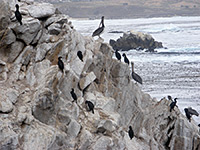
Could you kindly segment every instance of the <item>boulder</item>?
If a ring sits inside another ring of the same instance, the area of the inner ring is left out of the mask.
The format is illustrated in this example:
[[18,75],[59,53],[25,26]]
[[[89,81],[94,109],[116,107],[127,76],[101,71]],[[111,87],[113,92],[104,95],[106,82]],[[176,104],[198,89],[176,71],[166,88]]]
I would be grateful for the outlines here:
[[6,94],[10,102],[11,101],[14,105],[17,101],[19,96],[19,92],[16,90],[12,89],[8,89],[7,93]]
[[161,42],[159,42],[155,41],[153,37],[151,35],[140,32],[131,31],[128,33],[124,33],[122,37],[121,37],[115,41],[116,40],[110,40],[110,45],[114,48],[112,49],[126,51],[133,49],[139,50],[148,49],[146,50],[152,52],[157,48],[161,48],[163,47]]
[[39,20],[37,19],[29,18],[25,18],[27,19],[23,19],[23,25],[17,26],[16,25],[13,29],[15,32],[17,36],[17,38],[25,42],[26,45],[29,45],[37,35],[41,28],[41,25]]
[[13,105],[11,101],[7,98],[1,96],[0,101],[0,112],[5,113],[10,113],[13,109]]
[[[8,29],[2,30],[0,32],[0,39],[1,47],[6,46],[4,45],[9,45],[15,42],[16,41],[16,37],[12,30],[10,28],[6,28]],[[0,50],[2,50],[1,48]]]
[[47,27],[54,23],[59,23],[57,24],[63,25],[64,23],[68,23],[68,16],[61,14],[58,15],[57,13],[56,15],[54,15],[50,17],[45,21],[44,26]]
[[50,43],[46,44],[48,43],[45,43],[37,45],[36,54],[35,60],[36,62],[40,61],[44,59],[48,51],[50,51],[50,50],[52,46],[52,44]]
[[6,1],[0,1],[0,33],[1,31],[1,30],[6,29],[10,23],[11,9],[10,11],[9,3]]
[[86,77],[82,77],[79,82],[79,85],[82,90],[84,89],[93,82],[96,78],[95,74],[92,72],[91,72],[86,75],[84,76]]
[[33,5],[27,6],[28,12],[29,10],[30,16],[31,16],[35,18],[41,19],[42,18],[46,18],[51,16],[55,13],[56,9],[52,4],[46,3],[41,4],[39,3],[34,3]]
[[72,120],[69,125],[68,127],[67,134],[70,138],[76,138],[80,131],[81,127],[81,126],[77,121],[73,120]]

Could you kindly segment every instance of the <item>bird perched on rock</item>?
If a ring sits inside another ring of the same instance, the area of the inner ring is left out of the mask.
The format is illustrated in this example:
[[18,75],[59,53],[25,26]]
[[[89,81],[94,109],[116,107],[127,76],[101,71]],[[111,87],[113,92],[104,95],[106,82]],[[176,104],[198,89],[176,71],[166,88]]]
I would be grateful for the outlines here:
[[128,64],[129,66],[129,62],[128,58],[127,58],[125,53],[124,52],[122,56],[124,57],[124,62]]
[[17,4],[14,6],[16,7],[15,16],[17,20],[20,24],[21,26],[22,24],[22,17],[20,12],[19,11],[19,5]]
[[92,111],[93,115],[94,113],[94,105],[91,101],[87,101],[86,99],[85,103],[88,111]]
[[176,106],[178,105],[176,105],[177,101],[177,98],[175,98],[174,101],[171,102],[170,107],[170,113],[174,108]]
[[105,26],[104,25],[104,16],[102,16],[100,24],[98,29],[97,29],[93,32],[92,37],[97,36],[101,37],[100,36],[100,34],[102,34],[104,30]]
[[62,60],[61,61],[62,57],[60,57],[62,56],[58,57],[58,65],[59,69],[63,72],[64,68],[64,64]]
[[121,61],[121,54],[117,51],[119,50],[115,50],[115,55],[117,59]]
[[132,68],[132,78],[137,82],[141,84],[142,84],[142,79],[138,74],[134,72],[134,64],[135,63],[131,62]]
[[73,101],[77,102],[77,95],[75,93],[73,87],[71,91],[72,92],[70,92],[73,99],[72,103],[73,102],[75,102]]
[[128,133],[131,140],[134,136],[134,133],[131,126],[129,126],[129,130]]
[[77,55],[82,62],[83,62],[83,55],[81,51],[79,51],[78,50]]
[[191,121],[192,114],[193,115],[199,116],[199,113],[195,110],[190,107],[184,109],[186,116],[189,121],[190,123]]
[[173,101],[171,96],[169,94],[168,96],[168,100]]

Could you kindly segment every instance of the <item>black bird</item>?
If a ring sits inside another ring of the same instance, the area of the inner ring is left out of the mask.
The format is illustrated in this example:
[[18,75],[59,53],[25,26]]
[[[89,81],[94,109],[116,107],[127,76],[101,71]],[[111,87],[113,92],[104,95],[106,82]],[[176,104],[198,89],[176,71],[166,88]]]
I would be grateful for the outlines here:
[[59,68],[63,73],[64,68],[64,64],[62,60],[61,61],[62,57],[58,57],[58,64]]
[[20,2],[22,0],[17,0]]
[[132,68],[132,78],[137,82],[141,84],[142,84],[142,79],[139,75],[134,72],[134,64],[135,63],[131,62]]
[[83,62],[83,56],[81,51],[79,51],[78,50],[77,55],[82,62]]
[[124,62],[128,64],[129,66],[129,62],[128,58],[127,58],[125,53],[124,52],[122,56],[124,57]]
[[[98,29],[97,29],[93,32],[92,37],[97,36],[101,37],[100,36],[100,34],[102,34],[104,30],[105,26],[104,25],[104,16],[102,16],[100,24]],[[102,26],[101,27],[101,25],[102,25]]]
[[94,113],[94,105],[91,101],[87,101],[86,99],[85,104],[87,104],[87,107],[88,111],[92,111],[93,115]]
[[177,98],[175,98],[174,101],[171,102],[170,107],[170,113],[174,108],[176,106],[178,105],[176,105],[177,101]]
[[173,101],[171,96],[169,94],[168,96],[168,100]]
[[115,55],[117,59],[121,61],[121,54],[117,51],[119,50],[115,50]]
[[77,95],[75,93],[73,87],[71,91],[72,92],[70,92],[73,99],[73,103],[74,101],[77,102]]
[[16,7],[15,16],[16,18],[20,24],[21,26],[22,24],[22,17],[20,12],[19,11],[19,5],[17,4],[14,6]]
[[134,133],[131,126],[129,126],[129,130],[128,133],[131,140],[134,136]]
[[192,114],[193,115],[199,116],[199,113],[195,110],[190,107],[184,109],[186,116],[189,121],[190,123],[191,121]]

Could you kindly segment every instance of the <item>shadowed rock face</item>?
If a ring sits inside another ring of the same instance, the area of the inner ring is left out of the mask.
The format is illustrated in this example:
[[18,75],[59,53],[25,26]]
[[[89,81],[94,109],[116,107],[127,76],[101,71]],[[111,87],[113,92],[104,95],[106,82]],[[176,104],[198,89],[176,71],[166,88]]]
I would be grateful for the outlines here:
[[[193,122],[189,123],[176,107],[170,114],[169,108],[170,102],[165,99],[158,101],[154,100],[147,94],[142,92],[139,86],[131,80],[131,71],[127,65],[112,58],[113,50],[107,43],[103,43],[102,39],[95,40],[91,37],[84,37],[73,29],[73,27],[67,16],[60,14],[55,14],[54,9],[50,4],[40,4],[33,2],[24,2],[19,3],[23,19],[23,25],[21,25],[14,19],[4,28],[0,30],[0,44],[1,46],[0,53],[0,149],[23,149],[27,150],[32,149],[47,149],[51,150],[58,149],[64,149],[71,150],[78,149],[82,150],[89,149],[93,150],[112,149],[146,150],[169,149],[184,150],[193,149],[199,149],[200,138],[198,132],[198,128]],[[33,5],[49,10],[53,10],[52,13],[42,10],[35,14],[24,13],[30,8],[34,9]],[[65,67],[63,74],[57,67],[58,56],[62,56]],[[94,114],[87,112],[85,105],[86,100],[91,101],[94,105]],[[132,126],[135,136],[130,142],[127,131],[129,126]],[[77,102],[73,102],[70,92],[73,87],[77,97]],[[77,51],[82,51],[84,60],[81,62],[77,55]],[[13,15],[15,10],[6,5],[6,3],[0,2],[11,10]],[[56,34],[53,34],[52,30],[55,26]]]
[[133,49],[141,50],[146,49],[148,49],[146,50],[152,52],[157,48],[161,48],[163,47],[161,42],[159,42],[155,41],[151,35],[147,34],[146,34],[139,32],[130,31],[130,33],[124,33],[122,37],[121,37],[115,41],[116,40],[110,40],[110,45],[114,48],[112,49],[126,51]]

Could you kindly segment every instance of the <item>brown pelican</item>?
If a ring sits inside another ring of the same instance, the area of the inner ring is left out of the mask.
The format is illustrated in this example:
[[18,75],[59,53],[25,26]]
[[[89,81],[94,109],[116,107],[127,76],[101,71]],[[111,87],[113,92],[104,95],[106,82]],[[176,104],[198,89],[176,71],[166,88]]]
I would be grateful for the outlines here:
[[17,4],[14,6],[16,7],[15,16],[17,20],[20,24],[21,26],[22,24],[22,17],[20,12],[19,11],[19,5]]
[[199,116],[199,113],[195,110],[190,107],[184,109],[186,116],[189,121],[190,123],[191,121],[192,114],[193,115]]
[[104,16],[102,16],[101,21],[99,25],[99,28],[94,31],[92,35],[92,37],[97,36],[101,37],[100,36],[100,34],[102,34],[104,30],[105,26],[104,25]]
[[137,82],[141,84],[142,84],[142,79],[139,75],[134,72],[134,64],[135,63],[131,62],[132,68],[132,78]]

